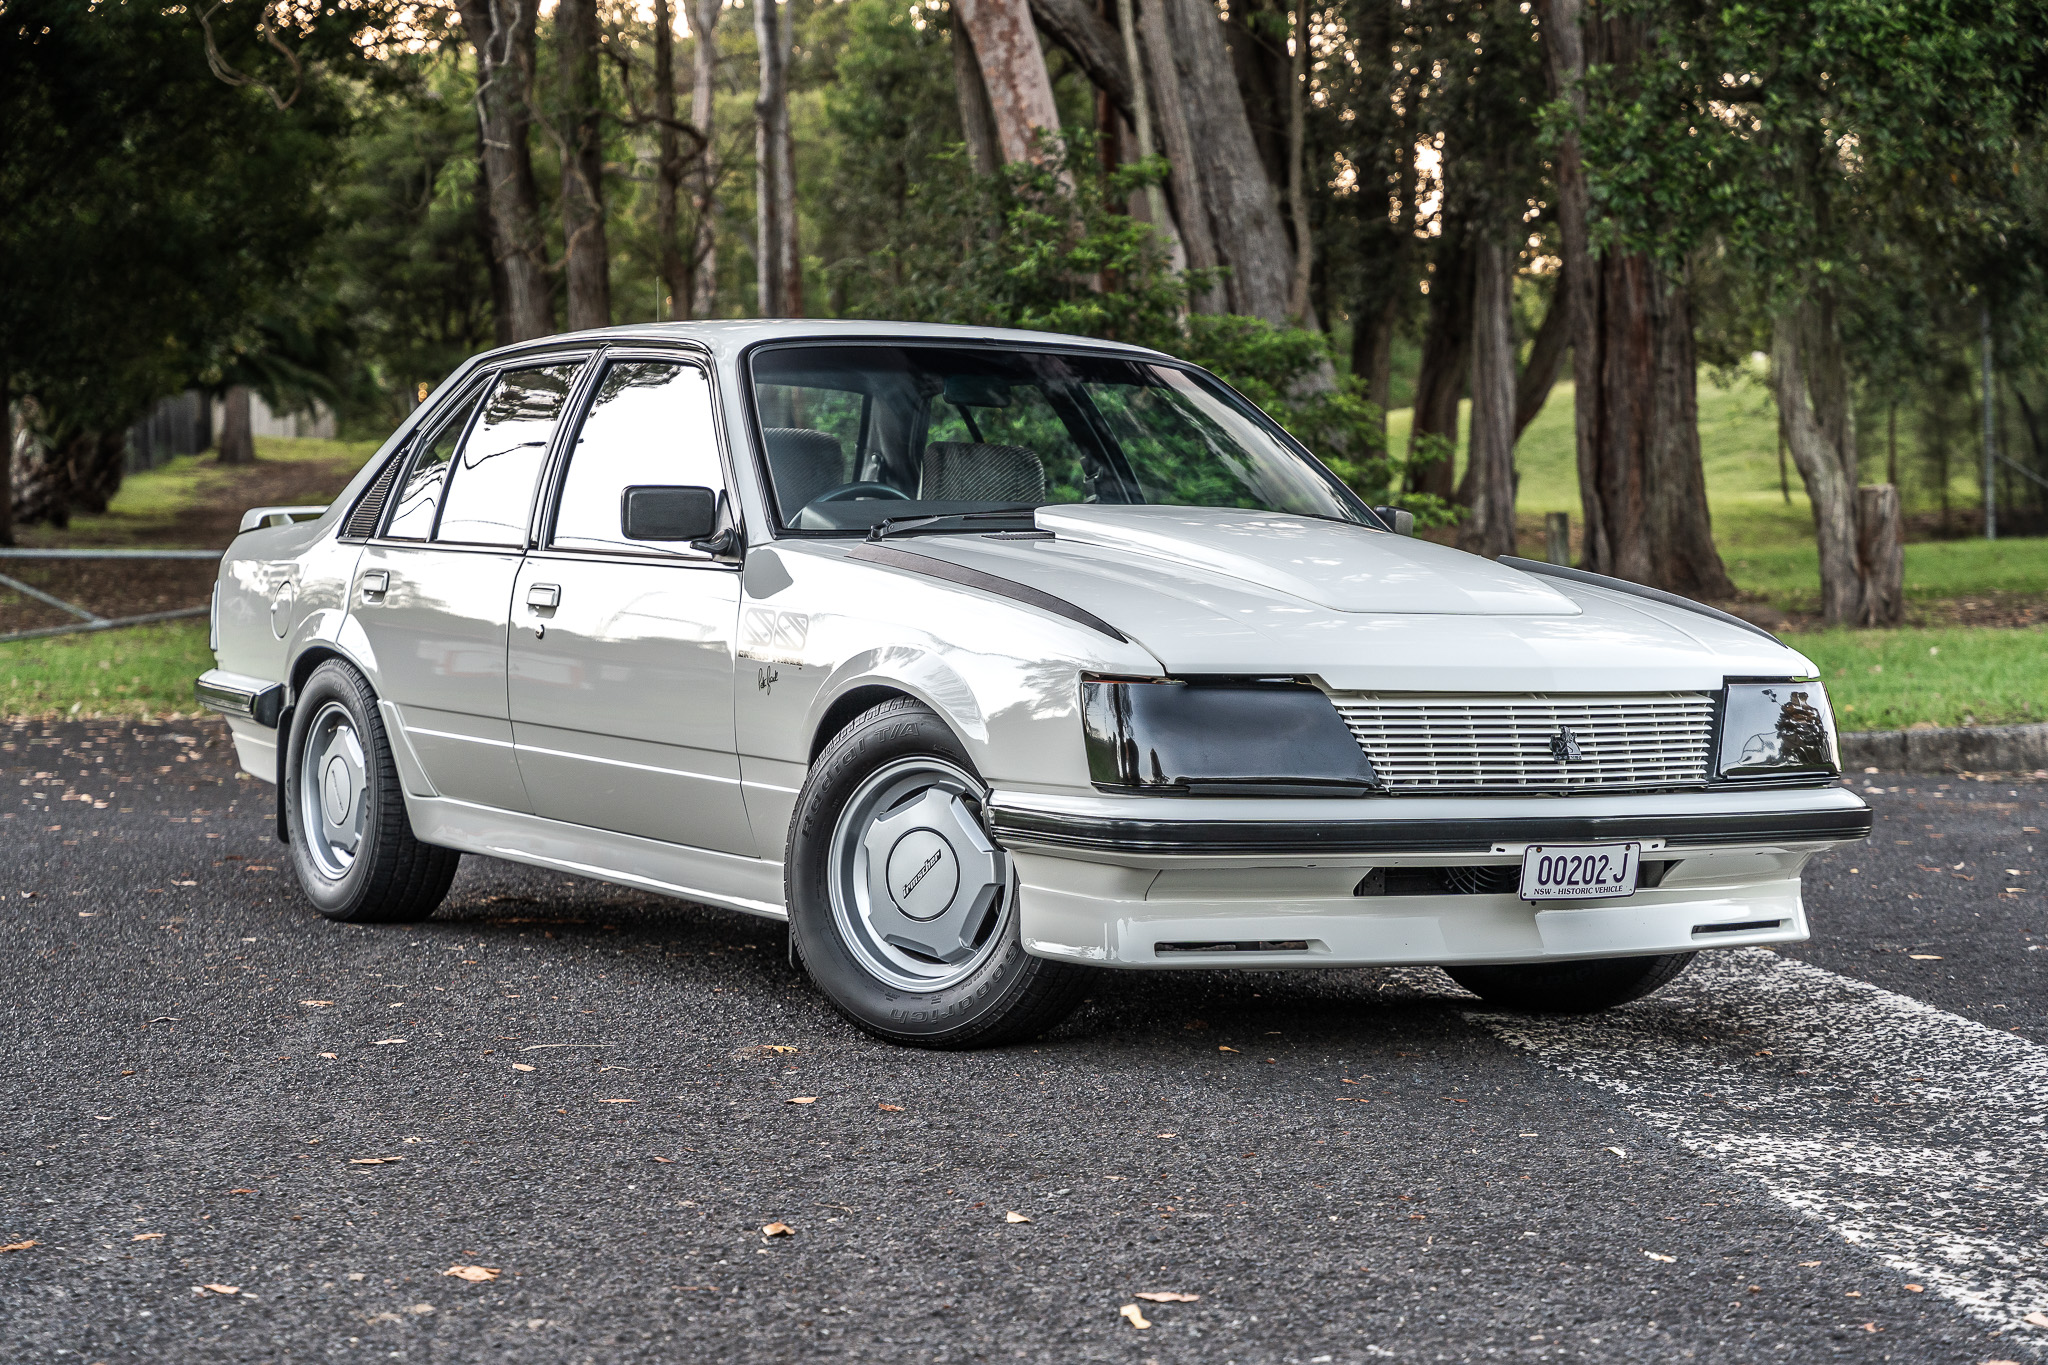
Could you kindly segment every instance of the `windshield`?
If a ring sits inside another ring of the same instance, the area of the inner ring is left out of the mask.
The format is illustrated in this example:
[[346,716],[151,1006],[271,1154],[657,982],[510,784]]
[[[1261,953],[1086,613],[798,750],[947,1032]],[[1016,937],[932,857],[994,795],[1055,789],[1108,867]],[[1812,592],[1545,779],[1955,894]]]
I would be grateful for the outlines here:
[[1238,508],[1369,523],[1369,512],[1331,477],[1290,448],[1243,402],[1207,376],[1173,366],[1111,356],[928,345],[822,345],[777,347],[757,352],[750,363],[755,400],[780,519],[791,530],[864,531],[887,519],[1086,503]]

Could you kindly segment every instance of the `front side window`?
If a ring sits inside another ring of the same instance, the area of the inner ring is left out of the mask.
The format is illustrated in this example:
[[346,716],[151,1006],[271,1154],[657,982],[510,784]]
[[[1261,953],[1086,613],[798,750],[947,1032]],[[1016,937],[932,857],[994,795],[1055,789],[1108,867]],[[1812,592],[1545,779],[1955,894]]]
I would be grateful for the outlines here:
[[644,543],[625,540],[621,525],[623,490],[635,486],[694,486],[722,490],[725,480],[719,456],[708,375],[696,365],[661,361],[620,361],[607,366],[571,450],[550,544],[557,549],[695,555],[674,543]]
[[914,345],[809,345],[766,348],[751,358],[751,379],[766,460],[781,522],[796,531],[864,531],[889,517],[1031,510],[1039,506],[1078,503],[1237,508],[1371,523],[1370,514],[1341,484],[1278,437],[1254,410],[1201,372],[1144,360],[1089,353],[1001,352],[982,347]]
[[414,458],[396,497],[386,536],[397,539],[426,540],[431,536],[448,470],[481,395],[465,399]]
[[435,541],[516,547],[525,543],[533,490],[554,431],[583,361],[503,372],[490,389],[472,431],[453,459]]

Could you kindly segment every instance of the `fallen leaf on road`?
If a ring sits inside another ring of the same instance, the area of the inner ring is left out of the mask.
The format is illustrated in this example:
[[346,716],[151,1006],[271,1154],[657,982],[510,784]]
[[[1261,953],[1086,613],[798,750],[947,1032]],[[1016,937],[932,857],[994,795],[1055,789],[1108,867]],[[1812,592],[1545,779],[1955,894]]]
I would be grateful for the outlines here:
[[330,1052],[324,1052],[319,1054],[319,1056],[325,1059],[337,1059],[338,1054]]
[[1623,1149],[1617,1146],[1610,1146],[1603,1149],[1606,1151],[1612,1153],[1621,1158],[1626,1159],[1627,1154]]
[[303,1000],[299,1002],[302,1006],[317,1007],[325,1007],[333,1005],[334,1002],[330,1000]]
[[396,1156],[370,1157],[350,1159],[350,1164],[367,1165],[377,1165],[401,1162],[404,1158]]
[[635,1103],[635,1100],[628,1098],[609,1098],[605,1099],[601,1099],[597,1102],[609,1104],[628,1104]]
[[256,1193],[257,1189],[250,1187],[241,1187],[228,1190],[228,1194],[239,1194]]
[[818,1097],[812,1096],[802,1096],[798,1097],[791,1097],[785,1102],[795,1105],[807,1105],[815,1103]]
[[782,1055],[794,1054],[798,1051],[797,1047],[790,1045],[764,1045],[766,1051]]
[[1371,1101],[1366,1097],[1338,1096],[1336,1102],[1353,1102],[1366,1103]]
[[2040,1327],[2048,1327],[2048,1313],[2034,1311],[2024,1315],[2022,1320],[2028,1324]]
[[198,1288],[220,1295],[229,1296],[239,1294],[240,1290],[238,1286],[216,1283],[205,1283]]
[[134,1241],[151,1240],[164,1238],[166,1234],[159,1232],[144,1233],[136,1234],[130,1239]]
[[403,1038],[392,1038],[388,1039],[375,1041],[370,1045],[377,1046],[383,1046],[401,1044],[408,1042]]
[[1797,1264],[1801,1267],[1817,1267],[1824,1263],[1815,1259],[1814,1261],[1803,1261]]
[[171,884],[178,886],[195,886],[199,883],[195,881],[177,880],[173,880]]
[[450,1267],[442,1273],[443,1277],[454,1277],[471,1283],[482,1283],[496,1280],[502,1273],[500,1268],[477,1265],[458,1265]]
[[1677,1257],[1653,1252],[1645,1250],[1644,1254],[1654,1261],[1665,1263],[1674,1263]]
[[1138,1299],[1156,1303],[1193,1302],[1200,1300],[1200,1295],[1170,1291],[1137,1292],[1134,1297]]
[[1943,960],[1942,955],[1918,954],[1908,954],[1910,960]]
[[423,1303],[412,1305],[408,1311],[415,1315],[421,1315],[430,1314],[436,1311],[434,1305]]
[[652,1156],[651,1159],[656,1162],[662,1164],[674,1164],[673,1159],[656,1156]]
[[39,1245],[35,1239],[0,1245],[0,1253],[9,1252],[24,1251]]
[[1032,1223],[1033,1219],[1019,1212],[1013,1210],[1007,1212],[1005,1216],[1006,1223],[1015,1224]]
[[1164,1132],[1153,1135],[1157,1139],[1170,1139],[1175,1138],[1177,1134],[1170,1132]]
[[878,1110],[886,1112],[904,1112],[904,1106],[884,1103],[878,1105]]
[[1235,1048],[1220,1044],[1217,1051],[1222,1052],[1236,1053],[1240,1051]]
[[530,1064],[516,1063],[511,1063],[511,1069],[522,1072],[532,1072],[536,1070],[536,1067]]
[[1924,1292],[1924,1286],[1916,1283],[1908,1283],[1903,1286],[1906,1291],[1916,1293]]
[[1138,1304],[1134,1303],[1124,1304],[1118,1311],[1120,1315],[1130,1323],[1132,1327],[1141,1330],[1148,1329],[1153,1325],[1144,1315]]
[[773,1237],[792,1236],[796,1233],[794,1228],[780,1221],[776,1221],[763,1226],[761,1230],[764,1237]]

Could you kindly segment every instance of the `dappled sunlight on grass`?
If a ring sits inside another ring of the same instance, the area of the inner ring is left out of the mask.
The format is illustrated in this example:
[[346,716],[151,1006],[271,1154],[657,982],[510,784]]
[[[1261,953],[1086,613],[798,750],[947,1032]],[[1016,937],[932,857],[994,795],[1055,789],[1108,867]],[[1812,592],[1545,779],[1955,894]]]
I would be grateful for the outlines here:
[[1787,635],[1787,643],[1812,659],[1829,691],[1841,730],[1896,730],[1919,724],[1939,725],[2026,723],[2048,721],[2048,628],[1940,627],[1881,630],[1836,629]]

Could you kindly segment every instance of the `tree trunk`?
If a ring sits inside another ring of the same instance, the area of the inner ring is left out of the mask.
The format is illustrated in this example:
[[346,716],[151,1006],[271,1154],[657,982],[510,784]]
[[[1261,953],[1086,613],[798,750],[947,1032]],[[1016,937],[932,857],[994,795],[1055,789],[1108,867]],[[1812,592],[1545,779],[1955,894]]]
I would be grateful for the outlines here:
[[1414,393],[1409,451],[1409,489],[1450,500],[1454,493],[1453,459],[1449,456],[1420,465],[1413,464],[1425,435],[1441,436],[1454,450],[1459,434],[1459,406],[1467,384],[1471,345],[1473,253],[1461,242],[1443,239],[1440,243],[1431,283],[1427,321]]
[[1517,381],[1514,416],[1514,430],[1517,441],[1545,405],[1570,347],[1570,309],[1567,280],[1561,275],[1554,288],[1551,302],[1531,346],[1530,356]]
[[[1215,270],[1221,263],[1208,219],[1206,191],[1187,110],[1187,93],[1181,83],[1166,6],[1169,0],[1147,0],[1139,11],[1138,20],[1144,51],[1145,78],[1153,97],[1151,106],[1157,117],[1161,148],[1169,160],[1173,208],[1188,269],[1199,271]],[[1192,294],[1189,306],[1198,313],[1219,314],[1227,307],[1224,288],[1219,284]]]
[[978,175],[989,175],[1004,163],[988,94],[969,34],[961,20],[958,8],[950,10],[950,43],[957,99],[965,142],[971,166]]
[[[1186,153],[1190,170],[1199,158],[1202,199],[1183,207],[1186,219],[1205,211],[1219,264],[1230,268],[1223,288],[1228,311],[1287,325],[1294,264],[1274,187],[1256,143],[1218,14],[1210,0],[1156,0],[1156,7],[1165,11],[1189,141]],[[1196,256],[1190,234],[1189,253],[1191,264]]]
[[1123,117],[1134,126],[1137,120],[1130,60],[1116,28],[1086,0],[1029,0],[1029,9],[1039,28],[1074,60],[1095,87],[1109,98]]
[[561,0],[556,15],[562,126],[561,208],[564,237],[564,261],[567,290],[567,325],[572,331],[610,326],[609,259],[605,219],[601,117],[602,93],[598,62],[599,30],[596,0]]
[[1867,626],[1891,626],[1903,621],[1903,532],[1899,491],[1894,483],[1862,487],[1857,490],[1858,557],[1865,585],[1860,624]]
[[693,203],[696,220],[696,238],[692,255],[693,284],[688,304],[689,316],[700,319],[715,316],[717,305],[717,267],[716,234],[718,207],[716,196],[718,169],[713,149],[718,48],[716,28],[722,9],[722,0],[696,0],[691,21],[694,43],[692,124],[706,141],[699,156]]
[[[1392,353],[1399,302],[1395,289],[1382,288],[1376,297],[1354,309],[1351,360],[1352,374],[1365,382],[1367,395],[1382,411],[1381,427],[1384,431],[1385,411],[1391,404]],[[1389,260],[1385,267],[1394,278],[1399,278],[1400,264]]]
[[0,352],[0,547],[12,547],[15,543],[12,490],[15,440],[15,425],[11,389],[11,373],[6,355]]
[[786,0],[755,0],[755,27],[760,56],[760,78],[756,109],[757,185],[757,277],[759,314],[765,317],[791,317],[803,315],[801,285],[797,251],[791,135],[789,120],[787,78],[790,39]]
[[[512,331],[511,284],[505,261],[505,249],[492,209],[488,178],[483,157],[478,156],[474,189],[474,229],[484,258],[488,263],[492,300],[492,314],[495,343],[500,346],[511,344],[516,339]],[[486,140],[479,109],[477,132],[480,150]]]
[[1459,528],[1459,548],[1495,558],[1516,551],[1514,450],[1516,369],[1512,322],[1515,252],[1498,241],[1487,241],[1476,246],[1471,335],[1471,430],[1465,487],[1461,490],[1469,515]]
[[[1695,360],[1690,302],[1682,282],[1666,281],[1644,255],[1616,252],[1593,255],[1589,231],[1589,195],[1577,133],[1567,133],[1554,158],[1557,216],[1563,245],[1564,273],[1559,286],[1568,305],[1575,388],[1575,433],[1584,522],[1582,562],[1584,568],[1694,596],[1732,597],[1734,590],[1712,541],[1698,446]],[[1585,101],[1581,85],[1589,61],[1621,68],[1631,64],[1644,38],[1635,20],[1586,20],[1583,0],[1540,0],[1549,84],[1583,118]]]
[[479,60],[477,100],[481,150],[497,260],[505,278],[505,315],[502,329],[513,342],[547,335],[554,330],[548,283],[546,249],[529,142],[538,0],[460,0],[460,11]]
[[689,274],[678,239],[678,214],[683,166],[679,133],[676,127],[676,98],[674,72],[674,23],[669,0],[654,0],[654,112],[657,123],[657,151],[655,186],[656,267],[666,293],[667,309],[658,311],[657,322],[663,310],[670,317],[689,316],[691,297]]
[[236,466],[254,464],[257,458],[254,450],[251,405],[251,392],[246,386],[229,385],[224,392],[222,425],[219,440],[217,460],[218,464]]
[[[1136,25],[1135,0],[1111,0],[1118,12],[1119,32],[1127,70],[1131,75],[1132,126],[1137,158],[1143,160],[1154,156],[1158,148],[1153,133],[1151,101],[1143,75],[1144,67]],[[1168,209],[1165,186],[1151,183],[1145,190],[1150,223],[1167,239],[1172,267],[1178,271],[1187,268],[1186,253]]]
[[989,100],[999,149],[1005,163],[1036,159],[1036,135],[1041,131],[1057,133],[1061,126],[1049,78],[1027,0],[956,0],[955,9],[968,33]]
[[1773,327],[1771,379],[1774,395],[1785,421],[1788,447],[1806,487],[1815,523],[1819,553],[1823,621],[1830,626],[1860,621],[1864,607],[1864,584],[1860,573],[1854,481],[1842,466],[1839,452],[1823,431],[1808,392],[1808,381],[1803,366],[1801,333],[1807,330],[1797,312],[1780,315]]
[[1306,183],[1305,112],[1308,84],[1309,15],[1308,0],[1295,0],[1288,92],[1287,186],[1294,254],[1294,272],[1290,291],[1289,314],[1296,326],[1305,325],[1311,311],[1310,291],[1313,269],[1313,252]]

